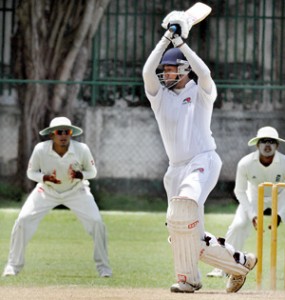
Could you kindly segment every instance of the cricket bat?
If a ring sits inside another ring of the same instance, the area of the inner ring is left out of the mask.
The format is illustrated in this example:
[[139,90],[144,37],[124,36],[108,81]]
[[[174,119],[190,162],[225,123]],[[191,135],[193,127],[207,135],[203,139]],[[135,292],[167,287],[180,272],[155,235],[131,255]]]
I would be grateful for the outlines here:
[[[185,12],[189,17],[193,23],[192,25],[194,25],[202,21],[203,20],[211,13],[212,9],[211,7],[201,2],[198,2],[192,6],[186,11]],[[173,25],[168,29],[172,32],[175,32],[177,28],[175,27],[177,26]]]

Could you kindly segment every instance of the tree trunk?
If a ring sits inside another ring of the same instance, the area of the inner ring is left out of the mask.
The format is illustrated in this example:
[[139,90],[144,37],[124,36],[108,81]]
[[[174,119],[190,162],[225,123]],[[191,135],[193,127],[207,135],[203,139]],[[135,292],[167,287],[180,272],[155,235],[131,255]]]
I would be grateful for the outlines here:
[[[59,1],[51,0],[19,0],[17,11],[17,30],[12,41],[12,55],[14,63],[14,72],[15,78],[38,80],[52,79],[65,81],[70,80],[82,81],[85,76],[93,38],[104,11],[111,0],[63,0]],[[26,176],[26,171],[29,158],[36,143],[40,141],[38,132],[49,124],[50,120],[56,115],[64,115],[73,120],[73,109],[79,89],[78,85],[57,84],[53,86],[45,83],[29,83],[17,86],[19,105],[21,112],[21,122],[19,136],[18,163],[18,173],[21,185],[27,191],[32,186]]]

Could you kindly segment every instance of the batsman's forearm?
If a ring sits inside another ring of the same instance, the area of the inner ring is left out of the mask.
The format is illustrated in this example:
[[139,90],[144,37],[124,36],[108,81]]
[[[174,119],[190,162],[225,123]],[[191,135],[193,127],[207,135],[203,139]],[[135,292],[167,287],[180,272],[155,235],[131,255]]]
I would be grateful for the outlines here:
[[179,47],[182,52],[187,59],[190,64],[191,67],[198,77],[210,77],[210,71],[209,69],[202,59],[185,43]]
[[170,36],[171,34],[168,30],[158,43],[148,58],[143,68],[143,77],[145,88],[151,95],[155,95],[158,91],[160,87],[160,83],[158,78],[156,74],[156,70],[161,60],[163,54],[170,42]]
[[192,70],[195,72],[199,79],[199,84],[202,88],[204,90],[208,93],[211,93],[212,87],[214,83],[211,77],[211,73],[209,69],[202,59],[185,43],[178,48],[181,50],[188,61],[190,65]]

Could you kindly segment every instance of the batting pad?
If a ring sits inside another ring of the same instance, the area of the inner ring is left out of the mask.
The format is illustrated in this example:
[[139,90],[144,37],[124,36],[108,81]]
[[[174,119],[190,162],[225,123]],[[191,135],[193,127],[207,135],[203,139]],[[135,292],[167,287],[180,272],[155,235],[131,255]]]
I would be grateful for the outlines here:
[[167,226],[170,236],[172,251],[173,251],[175,272],[177,277],[177,282],[186,282],[192,285],[196,285],[200,283],[200,277],[198,269],[198,264],[200,249],[200,238],[198,214],[198,204],[193,200],[188,198],[178,197],[173,197],[169,204],[167,212]]
[[223,245],[220,244],[216,238],[211,234],[207,233],[207,236],[212,237],[207,245],[206,241],[201,241],[201,254],[200,259],[205,263],[222,270],[226,273],[230,275],[246,275],[250,270],[241,264],[236,262],[234,258],[235,249],[230,245],[226,243]]

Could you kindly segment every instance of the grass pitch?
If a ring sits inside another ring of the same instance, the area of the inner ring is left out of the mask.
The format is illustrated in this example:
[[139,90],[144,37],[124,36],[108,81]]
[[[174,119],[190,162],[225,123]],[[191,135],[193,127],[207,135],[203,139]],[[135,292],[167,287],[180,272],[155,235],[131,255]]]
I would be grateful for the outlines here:
[[[165,225],[165,213],[153,213],[101,212],[108,232],[110,262],[115,276],[108,279],[98,277],[92,257],[93,253],[93,242],[73,213],[68,210],[53,210],[42,221],[35,235],[28,245],[26,253],[26,264],[22,272],[16,277],[0,278],[0,284],[1,288],[17,287],[22,288],[35,287],[66,286],[78,286],[86,288],[94,287],[99,288],[134,288],[152,288],[169,290],[170,285],[174,282],[173,262],[170,246],[167,241],[167,231]],[[4,268],[8,255],[11,230],[19,212],[19,209],[0,209],[0,268]],[[206,214],[206,229],[217,236],[224,236],[228,226],[233,218],[233,214]],[[282,222],[278,230],[278,255],[277,286],[278,290],[284,290],[284,261],[285,227]],[[207,278],[205,274],[213,268],[201,262],[200,267],[202,274],[203,290],[225,290],[226,278],[221,279]],[[269,231],[265,231],[263,287],[267,291],[269,288],[270,240]],[[253,271],[249,274],[246,282],[242,290],[244,292],[256,290],[255,276],[257,272]],[[246,244],[245,251],[256,252],[256,234],[253,230]]]

